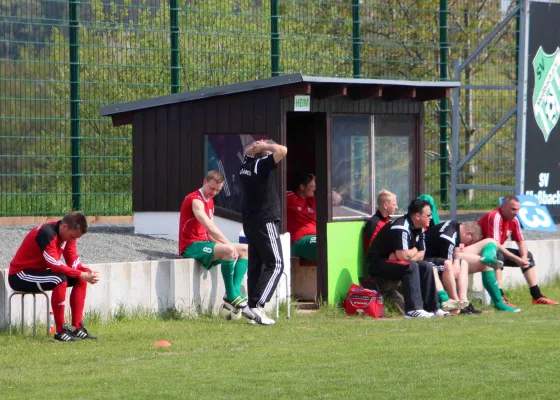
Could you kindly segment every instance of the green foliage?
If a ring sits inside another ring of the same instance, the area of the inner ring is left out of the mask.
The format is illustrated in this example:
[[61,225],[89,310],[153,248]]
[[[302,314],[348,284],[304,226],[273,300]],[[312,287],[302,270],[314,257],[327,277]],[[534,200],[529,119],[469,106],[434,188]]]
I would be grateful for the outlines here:
[[[69,35],[68,23],[69,3],[65,0],[3,0],[0,4],[0,82],[0,215],[60,214],[71,208],[71,165]],[[99,106],[170,94],[170,2],[158,0],[79,1],[79,94],[82,209],[89,214],[131,214],[132,168],[131,126],[112,128],[110,119],[99,117]],[[362,77],[423,80],[439,80],[441,67],[449,70],[453,59],[466,57],[503,17],[500,2],[449,0],[449,65],[440,65],[439,22],[439,0],[360,1],[361,35],[361,67]],[[181,90],[185,91],[269,77],[271,40],[270,3],[259,0],[179,0],[179,81]],[[279,0],[280,73],[301,72],[310,75],[351,77],[353,72],[352,33],[352,1]],[[461,101],[461,156],[465,155],[515,103],[515,91],[464,91]],[[465,168],[458,180],[463,183],[511,185],[514,179],[515,123],[512,119]],[[513,20],[505,31],[491,43],[465,72],[461,80],[475,84],[515,85],[515,24]],[[439,102],[429,102],[426,117],[426,189],[438,199],[441,152],[440,141],[449,148],[450,129],[446,138],[440,137]],[[465,193],[465,207],[480,203],[486,195]]]

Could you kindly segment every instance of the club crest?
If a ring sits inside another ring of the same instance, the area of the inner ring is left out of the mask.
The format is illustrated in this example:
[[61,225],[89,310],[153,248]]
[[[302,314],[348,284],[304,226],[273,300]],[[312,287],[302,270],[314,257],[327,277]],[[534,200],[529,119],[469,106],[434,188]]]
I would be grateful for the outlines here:
[[533,60],[533,64],[535,76],[535,82],[533,96],[533,108],[536,121],[544,136],[546,143],[552,131],[558,122],[560,115],[560,48],[557,48],[553,54],[548,54],[544,52],[541,45]]

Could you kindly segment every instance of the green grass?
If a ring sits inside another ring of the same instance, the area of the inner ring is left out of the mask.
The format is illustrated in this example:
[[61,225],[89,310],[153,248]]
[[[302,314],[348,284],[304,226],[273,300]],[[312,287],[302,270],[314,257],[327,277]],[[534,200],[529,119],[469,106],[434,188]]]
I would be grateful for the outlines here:
[[[379,320],[362,317],[347,317],[338,309],[326,307],[311,315],[296,315],[290,320],[282,319],[273,327],[251,326],[240,321],[230,322],[206,316],[188,320],[175,310],[168,311],[163,318],[118,315],[111,323],[101,324],[95,314],[88,329],[102,339],[98,342],[56,343],[42,335],[36,338],[0,334],[0,399],[9,399],[263,399],[347,398],[404,399],[557,399],[560,352],[560,307],[531,306],[528,289],[508,293],[524,311],[519,314],[489,312],[482,315],[429,320],[406,320],[398,318]],[[550,298],[560,298],[560,283],[544,291]],[[152,344],[161,339],[169,340],[174,346],[166,349],[155,349]]]

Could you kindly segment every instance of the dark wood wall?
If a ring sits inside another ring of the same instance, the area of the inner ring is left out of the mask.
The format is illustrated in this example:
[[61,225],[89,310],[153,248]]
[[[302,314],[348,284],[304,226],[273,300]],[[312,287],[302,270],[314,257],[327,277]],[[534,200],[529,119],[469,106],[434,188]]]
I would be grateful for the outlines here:
[[[186,194],[200,187],[204,174],[204,134],[266,133],[271,138],[280,143],[286,143],[286,113],[293,110],[294,96],[280,98],[278,89],[269,89],[170,105],[138,111],[133,114],[133,212],[154,211],[178,211]],[[342,113],[391,114],[396,113],[419,114],[418,157],[417,183],[422,191],[424,133],[423,128],[424,106],[422,102],[408,100],[384,101],[380,99],[367,99],[354,101],[347,97],[343,96],[323,99],[311,98],[311,112],[326,112],[328,122],[332,113]],[[286,168],[279,168],[276,173],[279,180],[280,194],[286,191]]]
[[135,112],[133,118],[133,211],[179,211],[185,195],[200,187],[204,176],[204,134],[214,134],[267,133],[272,140],[281,142],[280,100],[276,89],[271,89],[190,102],[174,104]]

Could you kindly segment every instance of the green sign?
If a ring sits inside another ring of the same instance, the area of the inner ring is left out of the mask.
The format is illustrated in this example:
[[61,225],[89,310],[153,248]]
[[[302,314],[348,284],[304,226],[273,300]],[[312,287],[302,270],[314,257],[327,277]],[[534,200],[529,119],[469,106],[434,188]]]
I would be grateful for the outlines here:
[[533,104],[535,119],[544,136],[545,142],[547,142],[552,131],[559,120],[560,114],[560,48],[557,48],[553,54],[546,54],[541,46],[538,50],[533,60],[533,64],[535,76],[535,80],[533,96]]
[[294,111],[310,111],[310,96],[308,95],[296,95],[294,98]]

